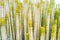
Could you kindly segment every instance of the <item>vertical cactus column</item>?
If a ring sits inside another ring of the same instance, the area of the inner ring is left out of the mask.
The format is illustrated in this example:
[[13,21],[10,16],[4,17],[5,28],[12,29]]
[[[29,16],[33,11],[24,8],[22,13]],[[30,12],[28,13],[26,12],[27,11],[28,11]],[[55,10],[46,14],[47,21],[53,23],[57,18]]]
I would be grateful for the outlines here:
[[[21,35],[22,31],[21,33],[22,29],[21,31],[21,26],[19,21],[20,17],[18,17],[22,15],[19,15],[21,11],[22,5],[21,1],[20,3],[19,1],[16,8],[16,40],[22,40],[22,33]],[[20,30],[19,31],[19,29],[20,29]]]
[[46,23],[47,22],[46,26],[47,24],[46,29],[46,40],[49,40],[49,36],[50,24],[50,15],[51,11],[50,8],[47,8],[47,13],[46,11],[47,15],[46,21],[47,19]]
[[45,27],[40,27],[40,34],[41,32],[40,36],[40,40],[45,40]]
[[57,26],[57,20],[55,18],[54,23],[52,27],[51,38],[51,40],[56,40],[56,36]]
[[29,6],[28,4],[29,8],[28,13],[28,30],[29,36],[29,40],[33,40],[33,33],[32,29],[33,31],[32,20],[32,4],[33,6],[32,2],[29,2]]
[[5,21],[5,13],[4,4],[4,0],[1,0],[0,11],[1,11],[0,15],[1,13],[0,17],[0,21],[1,29],[1,34],[2,40],[7,40],[6,30]]
[[29,36],[28,31],[28,0],[24,0],[23,3],[23,9],[22,7],[23,11],[23,13],[22,11],[24,18],[24,36],[25,40],[29,40],[29,38],[28,34]]

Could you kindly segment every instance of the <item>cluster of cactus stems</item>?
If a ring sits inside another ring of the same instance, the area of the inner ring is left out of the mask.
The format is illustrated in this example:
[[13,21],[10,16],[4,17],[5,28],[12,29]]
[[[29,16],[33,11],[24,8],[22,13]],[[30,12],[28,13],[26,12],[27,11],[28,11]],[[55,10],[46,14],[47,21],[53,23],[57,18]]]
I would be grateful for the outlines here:
[[0,40],[60,40],[60,7],[59,6],[60,4],[58,4],[56,5],[54,1],[56,0],[49,0],[51,1],[47,0],[37,0],[35,3],[35,0],[23,0],[23,2],[20,0],[0,0]]

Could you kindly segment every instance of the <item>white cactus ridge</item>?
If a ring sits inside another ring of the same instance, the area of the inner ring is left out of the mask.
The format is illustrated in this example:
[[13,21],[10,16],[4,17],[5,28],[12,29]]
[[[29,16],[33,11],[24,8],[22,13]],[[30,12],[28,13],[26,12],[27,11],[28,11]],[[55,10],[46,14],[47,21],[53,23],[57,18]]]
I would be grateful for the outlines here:
[[25,40],[26,40],[26,36],[27,28],[27,19],[28,7],[28,3],[23,3],[23,8],[24,20],[24,32]]
[[19,40],[19,19],[17,15],[16,18],[16,40]]

